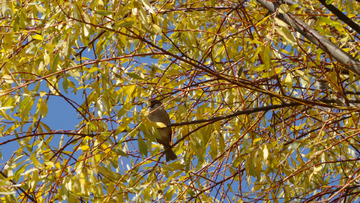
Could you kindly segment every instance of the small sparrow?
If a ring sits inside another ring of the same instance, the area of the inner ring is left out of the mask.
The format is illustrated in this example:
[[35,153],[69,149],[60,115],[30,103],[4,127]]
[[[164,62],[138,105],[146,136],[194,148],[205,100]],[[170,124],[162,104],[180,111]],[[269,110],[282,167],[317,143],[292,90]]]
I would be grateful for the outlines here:
[[[150,121],[155,122],[160,122],[166,125],[171,124],[170,119],[168,114],[162,106],[161,107],[162,103],[158,100],[153,100],[149,101],[151,102],[149,109],[149,115],[148,117]],[[163,128],[157,128],[160,135],[160,139],[157,139],[158,143],[162,144],[164,147],[165,152],[166,156],[166,161],[175,160],[177,157],[170,147],[171,143],[172,136],[172,132],[171,127],[167,127]]]

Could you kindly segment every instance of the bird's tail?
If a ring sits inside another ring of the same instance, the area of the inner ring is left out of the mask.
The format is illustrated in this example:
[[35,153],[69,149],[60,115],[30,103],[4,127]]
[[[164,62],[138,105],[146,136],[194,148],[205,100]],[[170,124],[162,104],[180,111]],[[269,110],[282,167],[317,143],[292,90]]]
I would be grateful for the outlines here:
[[166,162],[173,160],[176,160],[177,158],[177,156],[169,146],[165,147],[164,146],[166,157]]

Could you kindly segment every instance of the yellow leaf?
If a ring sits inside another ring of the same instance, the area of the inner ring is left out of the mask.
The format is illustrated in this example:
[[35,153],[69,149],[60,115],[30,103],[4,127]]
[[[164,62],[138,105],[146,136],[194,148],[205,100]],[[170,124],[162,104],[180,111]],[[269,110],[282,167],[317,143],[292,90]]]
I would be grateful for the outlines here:
[[166,128],[167,127],[164,123],[160,122],[156,122],[156,127],[159,128]]
[[127,118],[122,118],[121,123],[122,121],[121,125],[118,126],[117,130],[120,132],[124,131],[132,121],[132,119],[125,117]]
[[41,6],[43,5],[37,4],[39,5],[35,5],[36,9],[41,13],[45,13],[47,11]]
[[269,153],[269,152],[266,145],[264,145],[263,154],[264,160],[267,160]]
[[41,104],[40,107],[40,114],[43,116],[41,117],[46,117],[48,111],[48,107],[45,99]]
[[147,15],[145,11],[141,6],[138,10],[140,15],[139,14],[141,22],[147,27],[149,26],[147,20]]
[[287,24],[283,21],[278,18],[275,17],[275,24],[282,27],[288,27],[288,24]]
[[50,61],[50,57],[48,53],[47,52],[46,50],[44,53],[44,61],[45,65],[49,65]]
[[285,79],[285,83],[288,88],[291,89],[292,88],[292,84],[293,84],[292,78],[290,73],[288,73]]
[[323,168],[321,164],[319,167],[315,167],[314,170],[314,172],[318,172],[322,170],[322,169]]
[[[120,37],[121,42],[125,45],[127,44],[126,36],[122,34],[120,34],[119,39]],[[124,27],[121,28],[121,33],[124,33],[126,32],[126,28]]]
[[85,187],[85,185],[86,181],[84,172],[83,172],[79,174],[79,181],[81,185],[81,186]]
[[161,33],[163,31],[161,29],[158,25],[154,24],[152,26],[156,31],[157,34]]
[[289,5],[283,4],[280,5],[280,10],[279,8],[280,13],[285,13],[289,11]]
[[51,161],[46,161],[43,163],[51,167],[55,167],[55,164]]
[[263,53],[263,59],[265,66],[266,70],[270,71],[271,65],[271,54],[270,45],[268,45],[264,48]]
[[89,150],[89,146],[87,145],[83,145],[82,147],[81,145],[81,150],[84,151],[85,151]]
[[39,95],[40,93],[40,97],[42,97],[46,95],[48,93],[44,91],[40,91]]
[[33,35],[32,38],[39,40],[43,40],[44,38],[40,35]]
[[257,138],[252,142],[254,143],[258,142],[262,140],[262,138]]
[[141,0],[146,9],[148,9],[151,14],[154,14],[155,13],[149,1],[147,0]]
[[290,43],[291,45],[295,45],[296,43],[296,41],[293,35],[292,35],[287,27],[280,27],[280,28],[275,30],[284,38],[286,42]]
[[6,47],[12,47],[13,46],[12,37],[11,39],[11,34],[4,34],[3,36],[5,37],[5,41],[6,41],[8,46]]
[[8,84],[12,84],[14,82],[11,76],[9,75],[5,75],[1,78]]
[[97,67],[93,67],[89,69],[88,72],[91,73],[92,73],[99,70],[99,68]]
[[14,106],[3,106],[5,107],[0,107],[0,110],[5,110],[14,108]]
[[30,157],[30,159],[34,162],[32,163],[36,166],[34,167],[39,167],[40,165],[40,164],[34,152]]
[[117,24],[121,27],[130,27],[136,22],[134,20],[130,19],[126,19],[126,20],[121,21]]

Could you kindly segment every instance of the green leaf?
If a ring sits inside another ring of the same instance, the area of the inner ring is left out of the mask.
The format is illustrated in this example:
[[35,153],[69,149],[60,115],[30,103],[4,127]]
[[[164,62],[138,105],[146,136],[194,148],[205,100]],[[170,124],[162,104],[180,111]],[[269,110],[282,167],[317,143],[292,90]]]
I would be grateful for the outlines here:
[[332,0],[327,0],[324,2],[328,5],[332,3],[334,1]]
[[118,112],[117,114],[117,118],[120,118],[128,112],[132,105],[131,103],[125,103],[122,107]]
[[15,183],[16,182],[20,179],[22,173],[24,172],[27,165],[22,165],[14,174],[14,179],[13,177]]
[[138,144],[139,150],[141,153],[142,154],[145,156],[147,156],[148,151],[147,146],[145,142],[141,136],[139,136],[138,139]]
[[263,54],[263,60],[265,65],[265,69],[268,71],[271,71],[272,73],[271,66],[271,58],[270,49],[270,45],[268,44],[265,48]]
[[69,78],[65,77],[64,76],[62,86],[66,94],[68,94],[67,88],[68,89],[69,88],[69,84],[68,79]]
[[60,58],[59,54],[57,54],[54,59],[51,66],[51,70],[52,74],[54,72],[56,72],[57,68]]
[[117,181],[122,177],[122,175],[118,173],[112,171],[107,168],[100,166],[99,166],[96,168],[100,171],[99,172],[106,176],[106,178],[108,178],[112,180]]
[[47,100],[45,100],[41,103],[40,110],[40,114],[43,116],[41,117],[46,117],[48,111]]
[[105,16],[113,14],[113,12],[111,11],[103,10],[102,10],[95,11],[97,12],[95,13],[100,15]]
[[219,150],[221,153],[225,151],[225,141],[223,136],[220,132],[219,135],[219,143],[218,141]]
[[137,74],[135,73],[126,73],[128,76],[134,79],[141,80],[142,80],[144,79]]
[[119,26],[122,27],[130,27],[136,22],[134,21],[130,21],[127,20],[119,22]]
[[127,154],[123,151],[118,149],[113,149],[113,151],[117,154],[121,156],[126,156],[127,158]]
[[250,155],[250,160],[248,160],[249,162],[249,169],[250,175],[252,175],[254,177],[258,177],[256,171],[255,162],[257,161],[255,160],[253,154],[255,153],[252,153],[251,157]]

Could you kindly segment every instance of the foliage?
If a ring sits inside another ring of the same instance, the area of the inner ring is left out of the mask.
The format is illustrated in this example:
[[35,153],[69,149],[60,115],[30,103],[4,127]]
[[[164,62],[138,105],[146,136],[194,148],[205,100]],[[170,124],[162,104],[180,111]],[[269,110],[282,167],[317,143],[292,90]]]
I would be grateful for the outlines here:
[[[291,13],[357,60],[359,33],[345,24],[324,6],[331,5],[346,14],[350,20],[358,23],[359,3],[355,1],[301,1],[297,4],[283,2],[273,14],[255,0],[241,1],[170,1],[126,0],[62,1],[8,1],[1,2],[0,75],[1,154],[5,157],[1,170],[0,198],[2,202],[173,202],[177,201],[202,202],[303,202],[317,201],[350,202],[357,200],[359,191],[359,99],[359,76],[348,66],[339,62],[331,51],[323,48],[321,39],[315,45],[276,16],[282,14]],[[173,149],[178,156],[176,161],[166,164],[162,146],[156,142],[156,125],[147,119],[149,99],[161,99],[171,118],[174,142]],[[62,122],[57,116],[49,117],[52,110],[70,107],[72,111],[65,111],[68,122],[77,117],[77,123],[71,123],[72,128],[51,127]],[[49,103],[56,99],[63,101],[62,105]]]

